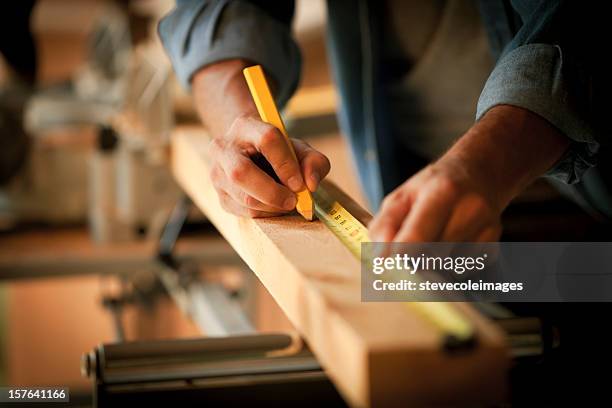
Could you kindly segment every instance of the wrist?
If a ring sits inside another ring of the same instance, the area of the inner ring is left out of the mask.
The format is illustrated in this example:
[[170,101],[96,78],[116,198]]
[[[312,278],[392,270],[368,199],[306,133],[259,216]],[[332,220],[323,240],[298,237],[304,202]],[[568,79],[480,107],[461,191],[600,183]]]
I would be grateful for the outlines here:
[[487,198],[492,206],[500,211],[528,185],[552,167],[561,157],[569,146],[569,139],[543,118],[536,114],[524,109],[507,105],[501,105],[493,108],[461,138],[457,142],[439,161],[441,165],[448,166],[472,188]]
[[242,72],[244,68],[253,64],[245,60],[237,59],[219,62],[203,68],[194,74],[192,81],[192,92],[197,111],[204,125],[209,131],[213,137],[221,137],[227,133],[236,119],[245,116],[259,117]]

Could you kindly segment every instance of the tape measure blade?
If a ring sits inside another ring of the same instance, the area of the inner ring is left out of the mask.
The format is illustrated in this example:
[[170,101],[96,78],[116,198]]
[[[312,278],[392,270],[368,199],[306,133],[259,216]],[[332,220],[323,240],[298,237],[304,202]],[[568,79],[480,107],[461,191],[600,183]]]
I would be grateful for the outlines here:
[[[327,193],[324,188],[319,188],[313,195],[315,203],[315,214],[343,244],[360,262],[364,262],[361,255],[361,244],[370,242],[367,228],[358,220],[341,204]],[[445,334],[444,340],[451,338],[458,342],[457,344],[473,344],[474,330],[472,323],[451,305],[443,302],[425,302],[415,301],[403,303],[406,307],[417,312],[433,325]]]

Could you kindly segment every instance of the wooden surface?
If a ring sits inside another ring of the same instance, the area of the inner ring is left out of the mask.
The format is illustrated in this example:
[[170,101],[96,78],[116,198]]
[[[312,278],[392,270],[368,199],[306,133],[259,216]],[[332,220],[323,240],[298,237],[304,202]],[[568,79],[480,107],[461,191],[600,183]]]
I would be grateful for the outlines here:
[[[66,275],[109,274],[115,275],[132,273],[156,267],[157,262],[155,258],[158,242],[142,240],[130,242],[98,244],[92,243],[86,230],[79,228],[37,230],[0,234],[0,280]],[[208,265],[231,264],[242,264],[230,246],[216,235],[202,235],[198,237],[182,237],[177,241],[176,253],[177,259],[205,260]]]
[[[405,406],[409,404],[449,404],[496,401],[504,397],[508,361],[504,338],[499,330],[479,316],[468,305],[459,305],[477,327],[479,347],[463,354],[448,355],[439,350],[439,333],[419,317],[412,314],[400,303],[361,303],[360,298],[360,264],[320,222],[307,222],[297,215],[256,220],[236,217],[225,212],[221,207],[209,179],[206,151],[209,142],[201,128],[178,128],[172,138],[172,168],[178,182],[255,273],[311,347],[332,380],[352,406]],[[337,197],[345,206],[347,197]]]

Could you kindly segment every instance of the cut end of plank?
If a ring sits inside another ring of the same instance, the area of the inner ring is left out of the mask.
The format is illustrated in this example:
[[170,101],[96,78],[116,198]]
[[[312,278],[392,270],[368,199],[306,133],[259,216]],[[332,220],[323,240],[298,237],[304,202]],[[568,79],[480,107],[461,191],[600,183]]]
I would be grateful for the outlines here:
[[300,215],[302,215],[306,220],[311,221],[314,219],[314,202],[311,194],[309,190],[306,189],[302,191],[297,193],[297,202],[296,209]]

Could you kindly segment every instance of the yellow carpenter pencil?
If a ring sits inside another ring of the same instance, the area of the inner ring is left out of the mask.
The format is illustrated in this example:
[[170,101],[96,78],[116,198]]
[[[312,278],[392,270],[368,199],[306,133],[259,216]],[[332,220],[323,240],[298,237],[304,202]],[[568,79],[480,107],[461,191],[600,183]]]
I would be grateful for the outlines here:
[[[291,151],[297,163],[297,157],[284,125],[273,98],[261,66],[257,65],[243,69],[243,73],[246,79],[249,89],[257,108],[259,115],[263,121],[275,127],[281,132]],[[314,210],[314,205],[312,195],[306,187],[305,189],[297,193],[297,202],[296,209],[304,218],[310,221],[313,220]]]

